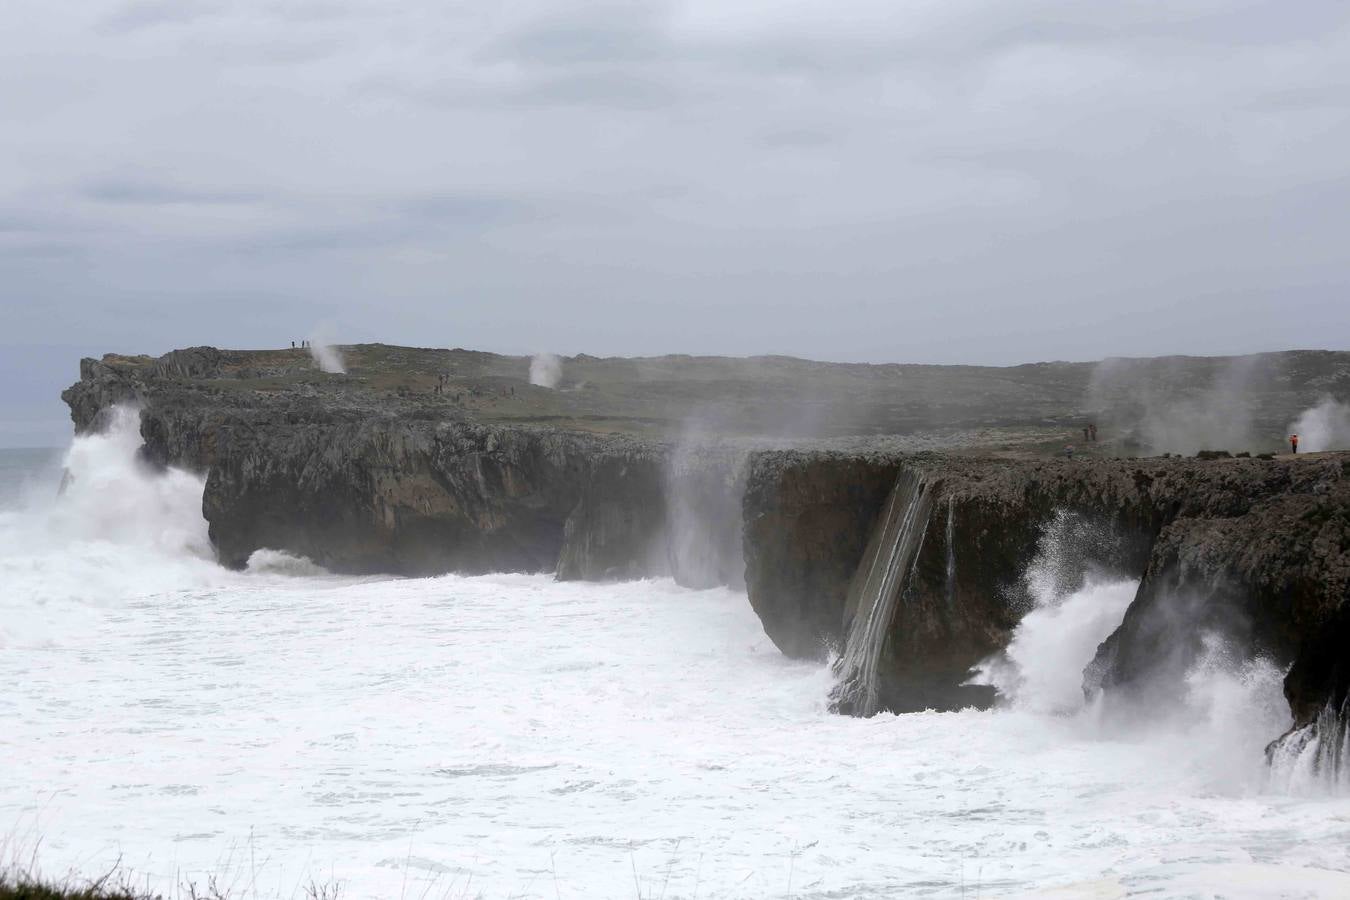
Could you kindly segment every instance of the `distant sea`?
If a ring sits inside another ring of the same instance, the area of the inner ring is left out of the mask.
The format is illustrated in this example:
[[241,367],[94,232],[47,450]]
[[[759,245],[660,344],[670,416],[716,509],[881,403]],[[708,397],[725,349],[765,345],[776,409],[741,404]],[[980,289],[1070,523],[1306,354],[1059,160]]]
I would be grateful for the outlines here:
[[10,509],[23,505],[24,501],[45,491],[54,495],[59,488],[64,450],[59,448],[0,448],[0,509]]

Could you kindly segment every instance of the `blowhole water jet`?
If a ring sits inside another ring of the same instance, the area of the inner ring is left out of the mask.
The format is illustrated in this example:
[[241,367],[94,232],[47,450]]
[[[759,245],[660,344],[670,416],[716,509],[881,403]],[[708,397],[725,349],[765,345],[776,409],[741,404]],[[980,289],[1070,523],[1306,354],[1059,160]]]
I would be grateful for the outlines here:
[[1299,447],[1305,453],[1350,448],[1350,404],[1340,402],[1327,395],[1316,405],[1302,412],[1295,421],[1288,426],[1289,433],[1299,435],[1300,442]]
[[345,364],[341,353],[337,347],[321,339],[315,338],[310,341],[309,351],[312,359],[319,367],[322,372],[330,374],[346,374]]
[[530,360],[529,379],[532,385],[555,390],[561,382],[562,372],[562,360],[558,355],[551,353],[538,353]]

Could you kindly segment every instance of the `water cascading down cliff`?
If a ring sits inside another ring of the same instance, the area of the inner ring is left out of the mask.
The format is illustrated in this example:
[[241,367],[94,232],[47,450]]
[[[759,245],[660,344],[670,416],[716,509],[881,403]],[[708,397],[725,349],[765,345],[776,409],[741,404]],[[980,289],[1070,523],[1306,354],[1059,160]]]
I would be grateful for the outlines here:
[[852,611],[843,649],[835,664],[835,672],[839,679],[831,697],[831,711],[868,717],[879,711],[879,663],[898,603],[903,602],[922,546],[932,508],[933,486],[924,474],[903,469],[889,497],[879,527],[874,535],[850,590],[847,609]]

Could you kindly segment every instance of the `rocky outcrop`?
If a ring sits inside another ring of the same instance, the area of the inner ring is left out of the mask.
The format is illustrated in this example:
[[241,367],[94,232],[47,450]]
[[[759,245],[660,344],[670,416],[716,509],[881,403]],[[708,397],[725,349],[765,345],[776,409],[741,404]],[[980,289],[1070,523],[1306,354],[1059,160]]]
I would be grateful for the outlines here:
[[[962,686],[973,664],[1004,647],[1031,602],[1023,578],[1047,528],[1069,522],[1066,578],[1081,580],[1089,570],[1143,578],[1140,594],[1118,632],[1104,645],[1089,673],[1090,687],[1126,694],[1153,678],[1176,679],[1201,650],[1201,635],[1219,628],[1243,653],[1263,653],[1294,664],[1288,686],[1296,716],[1314,715],[1344,677],[1319,660],[1342,657],[1326,636],[1344,610],[1350,549],[1344,460],[1008,460],[923,454],[871,459],[835,454],[765,453],[756,458],[746,496],[747,590],[771,638],[789,655],[816,656],[851,630],[879,550],[866,544],[884,532],[885,501],[898,477],[919,473],[929,485],[923,535],[907,569],[889,588],[903,593],[888,614],[875,677],[876,708],[900,711],[986,703],[991,698]],[[860,711],[851,701],[840,709]]]
[[[484,421],[446,392],[395,385],[389,391],[316,372],[305,353],[248,354],[196,347],[156,359],[119,357],[83,361],[81,381],[64,393],[78,431],[98,428],[114,404],[139,406],[144,456],[153,463],[183,467],[206,473],[203,511],[218,558],[224,565],[241,568],[256,549],[268,548],[297,553],[337,572],[417,574],[500,571],[555,572],[562,579],[604,580],[669,575],[692,588],[741,583],[739,449],[669,444],[662,439],[529,423]],[[477,382],[458,391],[465,403],[488,396],[489,388]],[[514,389],[495,386],[493,396],[510,396]]]
[[1350,608],[1350,455],[1264,463],[1229,464],[1218,479],[1191,479],[1183,496],[1209,499],[1207,505],[1181,502],[1154,543],[1138,595],[1118,630],[1103,644],[1088,673],[1088,689],[1151,697],[1163,693],[1204,653],[1206,639],[1291,666],[1285,690],[1297,727],[1311,723],[1329,700],[1343,700],[1347,684],[1342,661],[1350,661],[1344,628]]
[[854,437],[783,449],[760,437],[682,441],[680,422],[707,389],[734,399],[719,416],[759,421],[791,404],[797,377],[819,377],[845,395],[836,421],[853,429],[895,378],[928,385],[894,409],[892,422],[909,422],[936,404],[946,377],[977,387],[950,401],[953,421],[971,425],[994,416],[982,391],[995,382],[1020,422],[1064,404],[1086,372],[1071,365],[936,374],[920,367],[834,367],[789,360],[569,360],[559,392],[527,385],[527,360],[488,354],[370,346],[346,348],[348,375],[320,373],[304,351],[239,352],[194,347],[158,358],[113,356],[81,362],[81,380],[64,393],[78,431],[97,428],[115,404],[138,405],[146,460],[205,472],[204,513],[221,563],[242,567],[257,548],[287,549],[339,572],[554,572],[562,579],[608,580],[667,574],[692,587],[743,583],[769,637],[788,656],[822,658],[833,648],[844,660],[836,709],[856,713],[987,704],[991,692],[963,685],[971,666],[1004,647],[1031,602],[1024,574],[1052,528],[1071,563],[1060,568],[1068,590],[1093,570],[1142,578],[1138,598],[1088,670],[1087,687],[1115,696],[1148,695],[1151,683],[1173,683],[1203,648],[1202,634],[1219,634],[1243,653],[1263,653],[1291,666],[1286,687],[1297,724],[1305,729],[1346,708],[1350,622],[1350,470],[1344,455],[1307,459],[1062,459],[1026,452],[984,456],[902,452],[902,443],[855,430]]
[[621,580],[670,574],[667,522],[667,499],[663,489],[664,467],[660,459],[609,458],[594,465],[582,489],[580,498],[564,524],[562,549],[557,568],[558,580],[600,581]]
[[571,539],[589,550],[571,550],[566,557],[594,566],[609,538],[603,518],[575,516],[584,497],[596,498],[595,479],[625,468],[653,465],[646,447],[549,431],[458,423],[408,423],[393,419],[374,419],[356,423],[294,423],[283,429],[227,424],[216,427],[203,507],[212,540],[223,563],[240,566],[256,548],[269,547],[302,554],[335,571],[415,573],[506,571],[552,572],[563,554],[566,522],[572,517]]
[[743,503],[745,578],[749,599],[770,638],[781,651],[794,658],[821,658],[841,644],[844,612],[849,583],[858,567],[877,518],[899,472],[899,458],[882,454],[852,454],[783,451],[757,454],[750,463]]

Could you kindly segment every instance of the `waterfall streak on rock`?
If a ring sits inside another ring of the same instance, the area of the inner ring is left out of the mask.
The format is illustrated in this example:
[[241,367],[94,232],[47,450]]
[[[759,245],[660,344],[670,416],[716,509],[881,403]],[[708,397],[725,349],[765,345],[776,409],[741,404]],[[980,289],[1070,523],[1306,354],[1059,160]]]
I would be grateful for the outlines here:
[[949,607],[954,603],[955,595],[955,586],[956,564],[954,541],[955,537],[954,520],[955,498],[951,496],[948,500],[947,516],[945,533],[946,551],[946,599]]
[[1350,717],[1350,695],[1338,707],[1332,702],[1327,703],[1314,721],[1303,727],[1292,731],[1271,744],[1267,751],[1272,785],[1279,790],[1294,794],[1319,794],[1329,790],[1336,794],[1350,793]]
[[855,579],[856,603],[849,603],[854,611],[843,652],[834,667],[839,678],[831,697],[832,711],[868,716],[878,712],[878,664],[898,600],[903,594],[921,547],[931,510],[931,487],[923,474],[902,471],[889,499],[873,546],[869,548],[859,571],[867,573],[860,583]]

